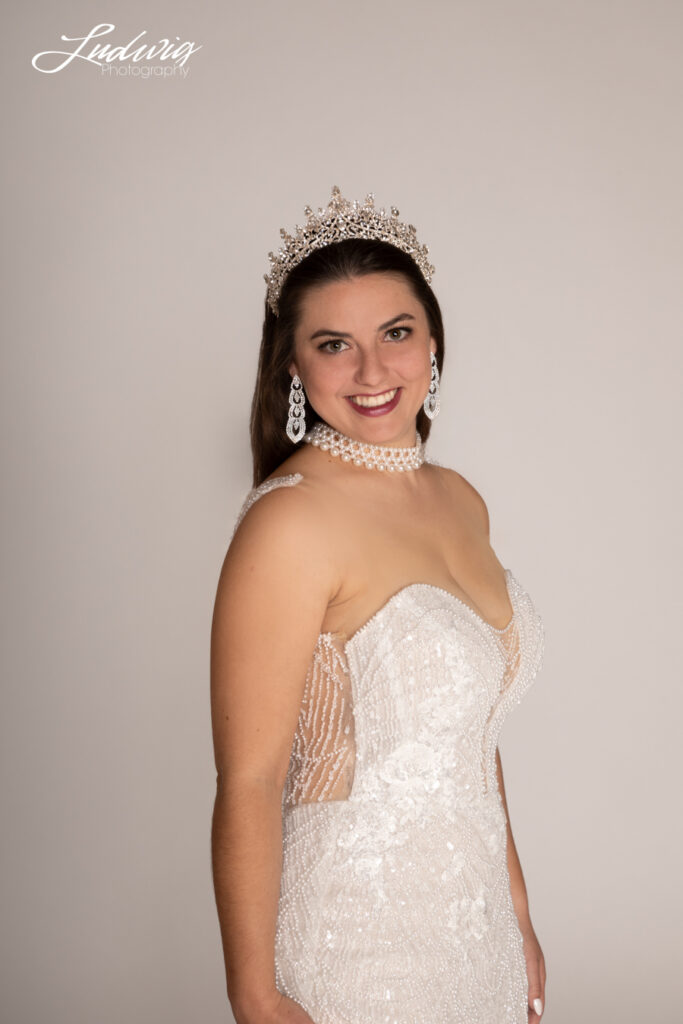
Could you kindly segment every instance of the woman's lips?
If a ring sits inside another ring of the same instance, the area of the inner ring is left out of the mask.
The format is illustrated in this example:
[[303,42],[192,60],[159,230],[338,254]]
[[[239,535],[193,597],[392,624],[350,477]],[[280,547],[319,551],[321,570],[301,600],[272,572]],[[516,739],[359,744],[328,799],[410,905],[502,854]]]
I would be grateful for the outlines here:
[[376,416],[383,415],[391,411],[398,403],[402,389],[398,387],[392,399],[382,405],[368,406],[362,406],[355,402],[351,396],[346,396],[348,402],[355,412],[368,416]]

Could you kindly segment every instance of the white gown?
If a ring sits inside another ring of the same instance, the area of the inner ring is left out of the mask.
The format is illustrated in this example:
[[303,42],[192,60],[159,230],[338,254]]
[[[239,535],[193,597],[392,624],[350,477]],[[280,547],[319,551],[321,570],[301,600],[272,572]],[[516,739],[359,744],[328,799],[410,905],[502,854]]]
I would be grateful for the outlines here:
[[[514,616],[504,629],[495,629],[452,593],[428,583],[412,583],[399,590],[350,638],[327,632],[318,637],[309,667],[283,795],[283,860],[275,946],[276,985],[306,1010],[316,1024],[527,1024],[528,986],[520,931],[512,902],[506,855],[506,817],[496,778],[495,752],[503,720],[530,686],[542,663],[544,626],[528,595],[506,568],[506,581]],[[267,481],[247,494],[235,528],[252,503],[275,486],[294,485],[304,478],[296,473]]]

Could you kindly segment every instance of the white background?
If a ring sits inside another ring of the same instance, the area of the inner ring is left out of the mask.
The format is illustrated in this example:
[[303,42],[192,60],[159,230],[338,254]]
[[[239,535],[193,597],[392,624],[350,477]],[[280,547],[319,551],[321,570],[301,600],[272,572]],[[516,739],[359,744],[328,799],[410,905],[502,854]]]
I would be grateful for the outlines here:
[[[674,0],[403,2],[50,3],[6,9],[2,63],[5,299],[0,435],[3,457],[2,929],[2,1018],[13,1024],[216,1024],[230,1019],[210,871],[209,835],[215,783],[208,700],[209,630],[217,576],[238,509],[251,481],[248,420],[262,320],[267,252],[338,184],[346,196],[398,207],[429,249],[447,329],[441,410],[428,444],[433,457],[465,474],[487,499],[495,551],[531,595],[546,624],[546,657],[540,674],[500,741],[512,824],[528,887],[532,918],[547,959],[547,1022],[673,1020],[680,1012],[680,875],[681,371],[682,5]],[[176,36],[200,45],[180,78],[123,77],[78,60],[52,76],[34,70],[30,58],[39,51],[66,48],[59,36],[84,36],[99,22],[115,23],[111,43]]]

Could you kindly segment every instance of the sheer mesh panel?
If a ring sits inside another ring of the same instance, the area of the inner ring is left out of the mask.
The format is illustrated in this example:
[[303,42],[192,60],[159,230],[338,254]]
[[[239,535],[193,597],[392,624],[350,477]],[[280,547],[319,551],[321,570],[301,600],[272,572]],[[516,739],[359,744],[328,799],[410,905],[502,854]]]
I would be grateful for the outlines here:
[[355,765],[355,741],[351,683],[344,653],[337,646],[333,634],[326,633],[319,636],[307,674],[283,797],[283,805],[347,799],[352,787]]

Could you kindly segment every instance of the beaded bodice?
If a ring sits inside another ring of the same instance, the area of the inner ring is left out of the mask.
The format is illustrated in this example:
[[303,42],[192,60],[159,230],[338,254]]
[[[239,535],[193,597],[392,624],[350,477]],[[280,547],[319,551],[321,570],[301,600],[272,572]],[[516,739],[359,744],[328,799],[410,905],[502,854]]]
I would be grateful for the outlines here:
[[[472,791],[494,789],[495,755],[500,729],[508,711],[519,702],[540,667],[543,644],[543,626],[530,601],[510,570],[506,570],[506,581],[513,614],[506,628],[498,629],[485,622],[472,608],[447,590],[427,583],[414,583],[401,588],[351,637],[329,632],[321,633],[312,652],[283,797],[284,807],[306,802],[347,798],[351,792],[355,774],[356,746],[353,702],[370,699],[361,686],[367,664],[376,665],[378,646],[399,638],[405,622],[420,622],[425,633],[419,640],[420,647],[428,648],[434,642],[445,672],[466,638],[475,644],[479,678],[487,698],[486,714],[473,701],[473,718],[469,724],[474,748],[481,749],[478,763],[470,765]],[[304,478],[297,473],[271,479],[249,493],[239,514],[235,529],[253,502],[276,486],[292,486]],[[388,682],[395,689],[391,696],[410,706],[415,695],[396,693],[396,679],[404,679],[403,673],[394,672]],[[454,651],[444,651],[453,619],[459,627],[453,631]],[[378,702],[377,676],[373,674],[372,701]],[[357,670],[355,695],[351,679],[352,667]],[[407,673],[408,686],[414,687],[414,677]]]
[[[506,582],[513,613],[505,629],[495,629],[452,592],[420,581],[400,588],[355,634],[320,633],[309,664],[283,795],[283,870],[278,919],[276,966],[280,989],[300,1000],[317,1024],[456,1024],[523,1024],[526,1020],[523,960],[520,933],[512,911],[505,855],[505,816],[496,778],[495,754],[500,730],[508,711],[522,698],[540,668],[543,649],[543,625],[531,601],[508,568]],[[256,498],[275,486],[293,486],[303,478],[299,473],[269,480],[246,497],[238,522]]]

